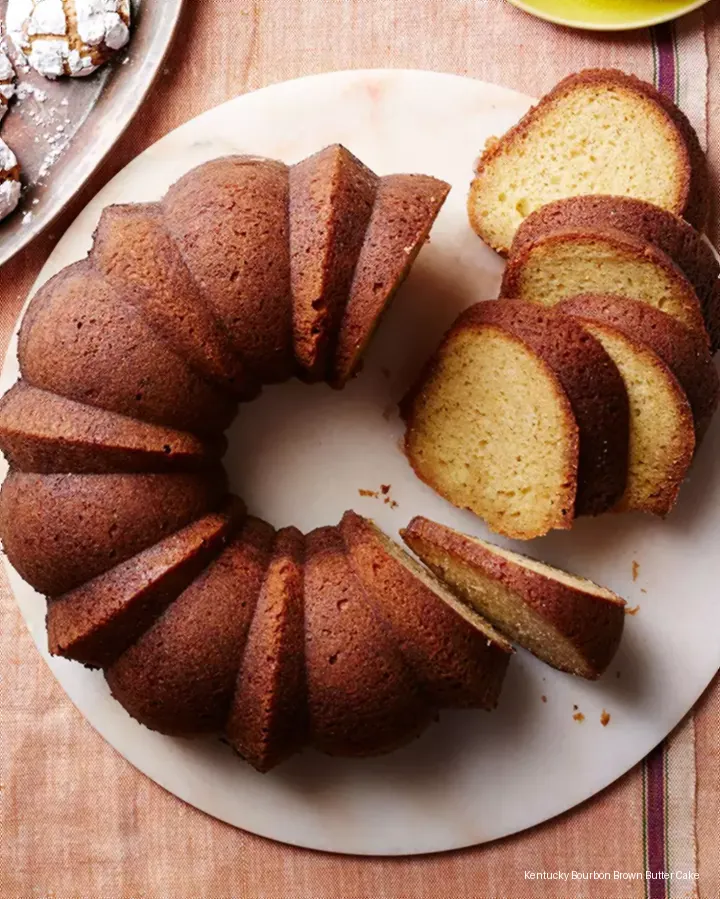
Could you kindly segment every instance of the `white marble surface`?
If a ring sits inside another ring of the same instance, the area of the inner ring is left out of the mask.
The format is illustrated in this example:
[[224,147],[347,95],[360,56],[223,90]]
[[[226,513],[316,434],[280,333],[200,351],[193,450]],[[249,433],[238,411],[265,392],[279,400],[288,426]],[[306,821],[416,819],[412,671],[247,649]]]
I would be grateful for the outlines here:
[[[423,853],[475,844],[521,830],[571,808],[615,780],[660,741],[690,708],[720,665],[719,640],[720,421],[714,422],[676,510],[666,523],[635,515],[581,521],[575,529],[524,545],[520,549],[606,584],[641,609],[629,619],[616,663],[599,683],[589,684],[551,670],[520,650],[512,663],[497,712],[448,712],[414,744],[387,757],[362,761],[332,760],[308,751],[266,776],[258,775],[215,740],[168,739],[142,728],[111,700],[101,676],[66,661],[46,657],[43,600],[10,571],[17,601],[40,651],[72,700],[103,737],[143,772],[182,799],[236,826],[289,843],[330,851],[365,854]],[[531,100],[505,89],[454,76],[398,71],[330,74],[279,85],[233,100],[176,130],[136,159],[97,196],[70,228],[41,273],[40,282],[86,252],[101,208],[110,203],[157,199],[174,179],[198,162],[225,153],[265,154],[293,162],[331,142],[342,141],[378,172],[420,171],[447,179],[455,187],[410,278],[374,341],[363,375],[342,393],[293,383],[267,390],[261,399],[243,409],[232,432],[228,462],[233,481],[253,511],[280,525],[293,523],[305,529],[333,522],[349,507],[373,517],[392,534],[418,512],[485,537],[486,529],[472,515],[455,510],[415,479],[397,445],[403,432],[393,406],[421,362],[462,307],[496,293],[503,263],[470,232],[463,209],[473,161],[488,136],[502,132],[522,114]],[[358,495],[358,488],[375,489],[389,483],[397,508]],[[3,388],[17,376],[13,346],[3,372]],[[574,704],[586,716],[582,724],[573,720]],[[603,709],[612,715],[607,728],[599,723]]]

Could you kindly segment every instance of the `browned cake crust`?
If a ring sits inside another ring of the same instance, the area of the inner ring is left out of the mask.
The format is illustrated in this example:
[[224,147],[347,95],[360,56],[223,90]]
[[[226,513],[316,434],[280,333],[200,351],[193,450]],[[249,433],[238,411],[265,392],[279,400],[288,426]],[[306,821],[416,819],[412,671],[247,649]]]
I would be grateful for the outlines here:
[[[604,672],[615,654],[622,636],[625,614],[625,601],[617,597],[600,596],[585,589],[580,582],[574,585],[553,578],[500,555],[490,546],[461,533],[422,517],[415,517],[401,533],[404,541],[437,576],[446,581],[459,596],[472,604],[470,598],[457,578],[453,577],[452,565],[463,565],[468,572],[475,571],[507,588],[550,626],[560,639],[568,642],[585,664],[577,668],[560,664],[549,645],[543,655],[536,654],[554,667],[594,680]],[[503,632],[503,623],[495,618],[492,623]]]
[[597,515],[612,508],[625,490],[629,432],[629,411],[627,395],[623,381],[615,365],[600,343],[576,323],[566,328],[564,320],[550,309],[519,301],[505,300],[483,302],[472,307],[457,321],[456,328],[478,322],[495,325],[508,331],[519,339],[548,364],[555,373],[569,399],[579,430],[578,484],[575,505],[575,514]]
[[308,736],[304,648],[303,580],[304,537],[295,527],[287,527],[278,531],[270,560],[260,592],[245,648],[234,697],[226,725],[226,736],[236,751],[259,771],[267,771],[303,746]]
[[687,396],[693,413],[697,446],[703,437],[718,406],[719,385],[717,372],[705,343],[675,319],[648,305],[628,298],[615,296],[581,295],[563,301],[556,307],[559,311],[582,320],[595,321],[611,325],[631,339],[643,342],[669,367]]
[[347,559],[343,540],[338,527],[323,527],[308,534],[304,586],[305,608],[305,646],[311,738],[316,748],[333,755],[362,756],[386,752],[413,739],[432,718],[434,711],[426,701],[390,634],[375,612],[366,592]]
[[509,648],[491,639],[437,596],[426,582],[417,577],[386,550],[373,524],[350,510],[343,516],[340,527],[352,567],[363,584],[377,611],[392,633],[401,651],[433,703],[441,708],[468,707],[491,709],[496,706],[511,653]]
[[509,258],[503,277],[500,293],[501,297],[516,298],[522,296],[521,286],[523,270],[530,256],[536,248],[596,238],[630,256],[645,261],[650,261],[678,284],[678,297],[682,296],[682,317],[685,324],[704,338],[709,343],[709,338],[699,301],[692,285],[672,259],[654,244],[642,238],[611,227],[592,226],[559,228],[525,243],[520,247],[518,253]]
[[225,327],[234,345],[251,373],[264,383],[283,381],[293,374],[292,317],[290,292],[289,227],[289,178],[287,166],[277,161],[247,156],[232,156],[213,160],[192,170],[172,186],[163,200],[164,220],[194,278]]
[[65,595],[49,600],[47,616],[48,645],[51,653],[78,661],[89,667],[108,667],[140,637],[164,611],[192,582],[222,549],[233,529],[240,525],[244,516],[244,506],[238,499],[222,511],[204,516],[179,531]]
[[680,174],[683,183],[682,196],[677,212],[698,230],[703,230],[707,220],[709,197],[707,163],[696,134],[683,112],[651,85],[634,76],[615,69],[589,69],[569,76],[560,82],[533,107],[526,114],[513,128],[484,152],[476,167],[477,174],[481,175],[484,168],[501,153],[506,146],[522,139],[542,114],[547,105],[571,93],[580,85],[615,85],[636,91],[660,107],[677,129],[677,145],[686,161]]
[[295,358],[309,381],[323,380],[329,373],[329,366],[356,265],[370,218],[379,178],[343,146],[338,144],[327,147],[290,168],[290,254]]
[[123,299],[125,293],[110,284],[86,260],[67,268],[41,288],[31,302],[20,332],[18,353],[23,379],[33,386],[58,393],[71,399],[150,422],[193,432],[208,433],[223,431],[232,419],[237,406],[231,396],[198,376],[159,338],[135,305]]
[[275,530],[266,522],[250,518],[237,537],[216,561],[179,597],[144,635],[105,673],[112,694],[134,718],[151,729],[169,734],[220,731],[228,713],[263,574],[269,560]]
[[8,559],[26,581],[40,592],[52,596],[63,594],[99,575],[219,506],[225,492],[225,474],[219,471],[205,474],[42,474],[10,472],[0,492],[0,530]]
[[0,448],[13,469],[41,473],[90,473],[188,471],[199,470],[217,463],[225,450],[226,442],[222,437],[203,440],[189,433],[151,424],[91,406],[84,405],[19,381],[0,400]]
[[343,386],[357,371],[362,356],[383,314],[407,275],[425,241],[450,189],[447,183],[425,175],[390,175],[380,179],[369,224],[352,282],[350,294],[342,320],[335,357],[333,379],[334,386]]
[[160,203],[113,205],[103,210],[90,255],[91,263],[112,282],[124,286],[128,284],[137,287],[128,296],[138,307],[157,334],[163,338],[179,356],[206,378],[229,390],[243,400],[257,396],[259,385],[246,370],[241,357],[234,351],[228,335],[206,301],[165,227]]
[[674,261],[695,289],[700,303],[713,350],[717,350],[720,343],[720,265],[707,241],[683,219],[648,202],[628,197],[594,195],[567,198],[550,203],[529,215],[518,229],[510,251],[511,256],[516,255],[523,247],[542,235],[569,228],[611,227],[641,238],[655,245]]

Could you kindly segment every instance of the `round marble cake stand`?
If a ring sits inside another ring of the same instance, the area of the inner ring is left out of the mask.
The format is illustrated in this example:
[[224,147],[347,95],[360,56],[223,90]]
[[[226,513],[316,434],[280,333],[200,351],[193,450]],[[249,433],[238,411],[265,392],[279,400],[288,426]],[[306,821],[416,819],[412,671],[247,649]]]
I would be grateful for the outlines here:
[[[9,570],[14,594],[40,652],[74,703],[103,737],[136,767],[176,796],[230,824],[282,842],[334,852],[389,855],[449,850],[506,836],[564,812],[606,787],[646,755],[686,714],[720,666],[717,535],[720,529],[720,419],[707,437],[676,509],[666,522],[633,515],[579,521],[574,529],[519,547],[524,551],[590,577],[622,594],[639,611],[629,619],[617,660],[600,683],[588,683],[551,670],[520,650],[512,665],[496,712],[447,712],[417,742],[389,756],[365,760],[329,759],[308,750],[264,777],[242,763],[218,739],[171,739],[141,728],[110,697],[101,674],[47,655],[43,600]],[[454,188],[410,277],[374,341],[363,374],[343,392],[293,383],[268,389],[257,402],[242,408],[232,432],[227,464],[234,484],[253,512],[279,525],[292,523],[304,529],[336,522],[347,507],[373,517],[390,534],[420,513],[479,536],[489,536],[481,521],[448,505],[414,477],[398,445],[403,431],[394,404],[460,308],[497,293],[503,263],[472,234],[463,209],[473,162],[488,137],[504,132],[528,108],[531,99],[500,87],[449,75],[407,71],[354,71],[310,77],[242,96],[187,123],[143,153],[107,185],[71,226],[42,271],[38,284],[87,251],[101,209],[110,203],[154,200],[183,172],[209,158],[228,153],[262,154],[291,162],[339,140],[378,172],[419,171],[447,179]],[[3,374],[3,388],[16,378],[15,346],[10,347]],[[389,498],[360,495],[358,490],[377,491],[390,484]],[[585,717],[574,721],[575,705]]]

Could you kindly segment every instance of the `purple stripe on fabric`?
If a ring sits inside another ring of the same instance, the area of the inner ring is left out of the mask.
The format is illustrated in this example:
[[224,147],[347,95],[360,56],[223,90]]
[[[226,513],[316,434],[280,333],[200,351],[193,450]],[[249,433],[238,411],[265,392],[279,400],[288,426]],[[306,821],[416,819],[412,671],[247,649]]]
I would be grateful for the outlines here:
[[[659,744],[645,760],[646,794],[645,798],[646,804],[645,812],[647,824],[647,871],[660,876],[666,869],[665,844],[665,780],[663,744]],[[647,899],[667,899],[667,883],[665,879],[654,877],[648,882]]]
[[652,39],[657,49],[657,89],[671,100],[676,101],[676,64],[674,48],[674,27],[671,22],[652,27]]

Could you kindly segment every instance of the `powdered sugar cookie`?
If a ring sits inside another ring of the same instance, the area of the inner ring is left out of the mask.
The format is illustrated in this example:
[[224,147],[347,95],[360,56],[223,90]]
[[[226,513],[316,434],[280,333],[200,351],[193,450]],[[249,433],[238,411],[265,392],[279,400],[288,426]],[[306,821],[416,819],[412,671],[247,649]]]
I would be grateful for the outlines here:
[[31,66],[47,78],[55,78],[62,75],[83,76],[91,73],[106,61],[129,41],[130,11],[130,0],[9,0],[7,11],[7,30],[15,45]]
[[15,209],[19,201],[21,189],[20,178],[20,167],[14,154],[4,141],[0,138],[0,221]]
[[15,71],[4,47],[0,45],[0,118],[1,120],[7,110],[9,101],[15,93]]

